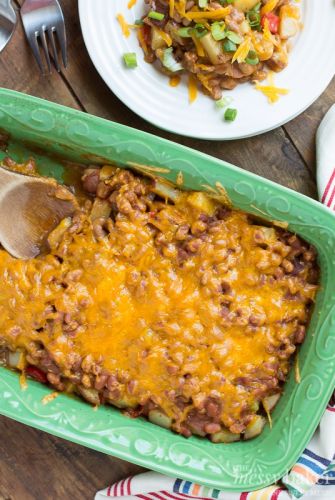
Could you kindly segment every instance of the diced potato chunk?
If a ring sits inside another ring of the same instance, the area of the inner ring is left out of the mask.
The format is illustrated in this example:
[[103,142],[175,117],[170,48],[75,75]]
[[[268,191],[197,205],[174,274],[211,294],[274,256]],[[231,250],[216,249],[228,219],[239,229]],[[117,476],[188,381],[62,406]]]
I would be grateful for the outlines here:
[[194,192],[188,196],[188,203],[193,207],[206,214],[210,216],[213,215],[216,209],[217,205],[217,203],[206,195],[205,193],[201,192]]
[[155,183],[153,188],[152,189],[153,192],[157,194],[163,198],[170,200],[173,202],[177,202],[177,201],[181,194],[181,192],[173,186],[161,180],[155,179]]
[[148,419],[153,423],[159,426],[164,428],[169,429],[171,428],[172,420],[166,415],[162,412],[158,410],[151,410],[148,414]]
[[8,366],[12,367],[13,368],[19,368],[20,363],[21,359],[22,352],[18,350],[13,352],[11,351],[8,352]]
[[223,52],[222,43],[221,43],[217,41],[212,37],[211,33],[206,34],[206,35],[199,39],[201,44],[208,56],[212,64],[219,64],[220,62],[220,58],[223,54]]
[[231,432],[227,429],[222,429],[221,431],[211,435],[211,441],[215,443],[229,443],[233,442],[241,440],[240,439],[240,434],[235,434]]
[[69,217],[64,219],[63,219],[53,231],[49,234],[48,238],[48,242],[51,248],[55,248],[60,242],[63,236],[67,230],[71,225],[71,218]]
[[151,40],[151,46],[153,50],[161,49],[166,47],[167,45],[165,41],[158,30],[154,28],[151,31],[152,35]]
[[280,22],[279,31],[280,37],[283,39],[287,39],[293,37],[298,33],[299,27],[298,21],[292,17],[283,17]]
[[108,165],[104,165],[100,170],[99,175],[100,180],[104,181],[105,180],[113,176],[117,169],[117,167],[112,166]]
[[86,388],[83,386],[78,386],[77,389],[81,396],[89,402],[94,405],[98,405],[100,404],[100,400],[99,395],[97,390],[90,388]]
[[245,12],[250,10],[254,8],[259,2],[259,0],[234,0],[234,6],[239,9]]
[[264,417],[260,415],[256,415],[254,418],[247,427],[245,432],[244,435],[244,439],[247,440],[255,437],[259,435],[262,431],[265,425],[266,421]]
[[271,412],[278,402],[280,398],[280,393],[278,393],[267,397],[263,399],[262,403],[264,407],[264,408],[267,412]]

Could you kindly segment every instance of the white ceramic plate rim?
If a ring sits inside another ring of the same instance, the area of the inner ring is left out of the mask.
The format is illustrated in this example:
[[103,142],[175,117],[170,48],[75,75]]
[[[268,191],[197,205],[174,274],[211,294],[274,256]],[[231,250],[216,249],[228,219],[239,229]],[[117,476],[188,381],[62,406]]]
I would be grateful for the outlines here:
[[[127,0],[79,0],[79,12],[84,40],[90,56],[96,68],[105,82],[118,98],[133,111],[146,120],[162,129],[185,136],[213,140],[226,140],[246,138],[270,131],[286,123],[296,117],[312,104],[324,91],[335,74],[335,60],[333,54],[335,43],[335,6],[332,0],[302,0],[302,14],[305,27],[295,43],[288,68],[276,76],[276,85],[290,89],[290,93],[274,105],[270,105],[262,94],[254,90],[251,84],[247,83],[226,94],[234,98],[233,106],[238,108],[238,119],[232,124],[225,123],[222,118],[223,112],[217,109],[211,99],[199,92],[198,100],[190,106],[187,102],[187,88],[182,86],[177,87],[177,92],[169,86],[167,77],[161,74],[151,65],[144,62],[135,34],[126,39],[120,34],[120,28],[116,20],[116,14],[122,12],[130,23],[141,16],[143,1],[139,0],[133,9],[127,10]],[[122,53],[132,51],[137,52],[138,68],[131,70],[125,68],[122,61]],[[113,51],[107,47],[116,47]]]

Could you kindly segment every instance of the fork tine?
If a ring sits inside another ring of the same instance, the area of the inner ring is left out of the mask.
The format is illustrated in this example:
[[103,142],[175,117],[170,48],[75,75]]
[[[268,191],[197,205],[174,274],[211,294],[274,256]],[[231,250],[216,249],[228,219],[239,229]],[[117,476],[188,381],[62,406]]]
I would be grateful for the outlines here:
[[42,45],[44,52],[45,58],[46,60],[49,73],[50,75],[51,71],[51,64],[50,59],[47,42],[46,38],[46,34],[43,26],[42,29],[40,33],[40,37]]
[[60,68],[58,59],[58,55],[54,37],[55,35],[55,29],[54,27],[50,29],[49,28],[48,33],[50,42],[52,47],[54,63],[57,71],[60,72]]
[[64,20],[60,20],[55,26],[55,32],[54,32],[58,39],[59,45],[60,45],[63,63],[65,68],[67,67],[67,49],[66,32],[65,27]]
[[27,38],[37,63],[42,74],[44,74],[43,66],[41,57],[37,38],[38,36],[38,32],[33,33],[27,34]]

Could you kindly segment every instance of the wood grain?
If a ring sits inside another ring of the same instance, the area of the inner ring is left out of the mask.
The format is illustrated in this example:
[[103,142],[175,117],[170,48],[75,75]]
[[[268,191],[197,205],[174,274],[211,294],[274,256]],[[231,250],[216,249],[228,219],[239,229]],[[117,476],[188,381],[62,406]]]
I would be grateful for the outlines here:
[[[302,115],[284,127],[265,135],[241,141],[225,142],[202,141],[178,136],[160,130],[149,124],[133,113],[117,99],[100,78],[88,56],[81,34],[76,2],[72,0],[61,0],[66,20],[69,43],[69,67],[59,75],[54,70],[50,78],[41,76],[19,24],[12,40],[0,57],[0,85],[9,88],[47,99],[153,133],[228,161],[311,196],[316,194],[314,175],[314,137],[316,129],[324,113],[335,100],[335,80],[329,87],[326,93]],[[0,417],[0,500],[88,500],[93,498],[95,492],[112,482],[140,471],[139,467],[93,451]]]
[[335,102],[335,77],[322,96],[302,114],[292,121],[285,125],[285,129],[288,135],[308,167],[313,174],[315,174],[316,165],[315,160],[315,137],[317,129],[324,115]]
[[0,417],[0,500],[80,500],[92,500],[96,491],[109,485],[109,481],[115,481],[143,470],[139,467],[105,455],[27,427],[4,417]]

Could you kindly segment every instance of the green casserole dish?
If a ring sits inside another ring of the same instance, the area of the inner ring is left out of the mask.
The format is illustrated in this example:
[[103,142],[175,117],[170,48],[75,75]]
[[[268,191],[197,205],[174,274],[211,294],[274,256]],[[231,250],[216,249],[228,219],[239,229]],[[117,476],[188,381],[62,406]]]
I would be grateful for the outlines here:
[[[33,155],[42,167],[42,173],[62,179],[62,161],[105,164],[112,163],[125,167],[135,167],[157,174],[174,182],[182,171],[185,188],[226,193],[235,207],[272,221],[287,222],[290,229],[315,246],[318,252],[321,271],[321,286],[306,339],[299,353],[301,383],[296,383],[293,369],[284,388],[284,393],[273,413],[273,427],[266,426],[261,435],[253,440],[226,444],[214,444],[204,439],[194,437],[187,439],[141,419],[129,419],[111,407],[100,407],[96,412],[84,401],[63,395],[45,405],[41,401],[51,390],[29,379],[27,390],[21,391],[18,374],[0,367],[0,413],[21,422],[69,440],[167,474],[202,483],[209,487],[234,491],[255,490],[274,482],[286,473],[295,462],[314,432],[335,384],[335,289],[332,281],[335,271],[335,220],[332,214],[320,204],[306,197],[214,158],[151,135],[45,101],[0,88],[0,130],[9,134],[9,154],[18,161]],[[7,153],[0,151],[0,159]]]

